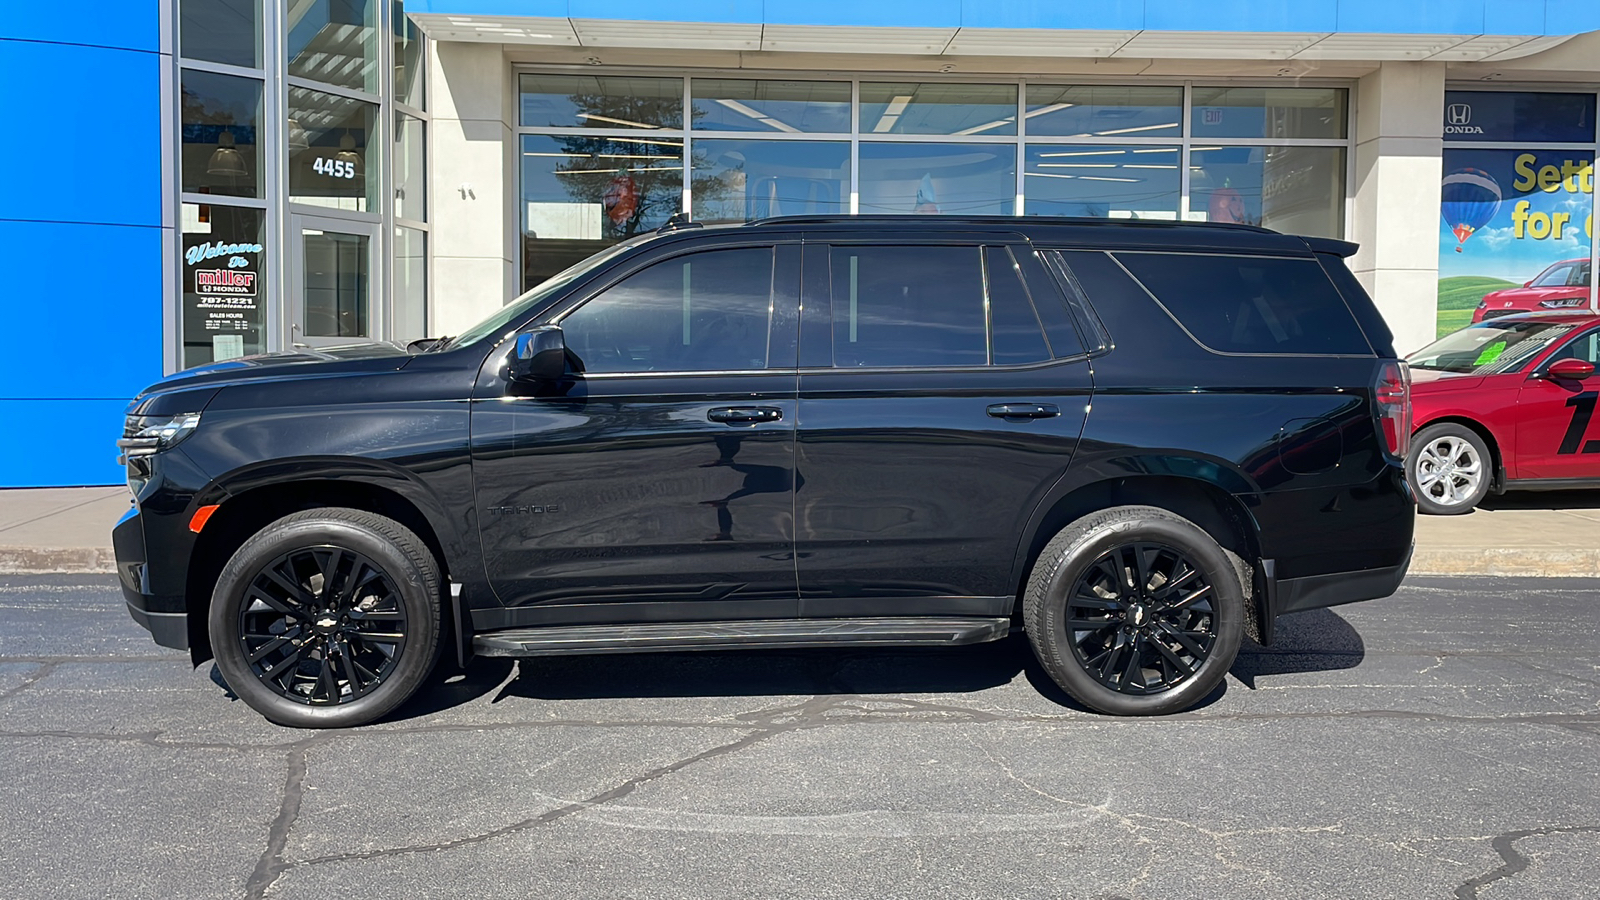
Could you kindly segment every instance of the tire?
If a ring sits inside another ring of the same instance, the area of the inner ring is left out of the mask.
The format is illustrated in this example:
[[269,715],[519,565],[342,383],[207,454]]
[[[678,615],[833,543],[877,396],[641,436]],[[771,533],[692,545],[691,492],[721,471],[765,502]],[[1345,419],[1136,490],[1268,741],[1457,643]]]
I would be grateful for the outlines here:
[[209,614],[209,634],[218,669],[234,693],[269,720],[285,726],[328,728],[356,726],[377,720],[408,699],[424,682],[440,656],[441,592],[438,565],[422,540],[399,523],[369,512],[341,507],[303,511],[278,519],[247,540],[231,557],[218,579]]
[[[1117,715],[1156,715],[1182,711],[1203,700],[1222,681],[1237,655],[1243,638],[1246,610],[1239,565],[1210,535],[1193,523],[1164,509],[1127,505],[1090,514],[1064,527],[1044,548],[1033,569],[1023,603],[1026,632],[1037,657],[1052,679],[1075,700],[1092,710]],[[1142,590],[1138,587],[1140,566],[1145,568]]]
[[1492,457],[1485,441],[1478,433],[1463,425],[1447,422],[1428,426],[1415,434],[1406,461],[1406,475],[1421,510],[1431,515],[1460,515],[1471,511],[1484,499],[1490,487],[1492,471]]

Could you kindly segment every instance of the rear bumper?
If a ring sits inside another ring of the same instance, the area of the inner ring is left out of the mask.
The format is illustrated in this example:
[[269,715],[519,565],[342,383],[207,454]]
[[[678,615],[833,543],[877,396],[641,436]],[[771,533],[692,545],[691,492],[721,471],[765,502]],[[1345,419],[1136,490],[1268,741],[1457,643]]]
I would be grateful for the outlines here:
[[1277,616],[1390,596],[1397,590],[1407,573],[1414,551],[1413,543],[1397,566],[1334,573],[1291,579],[1276,578],[1274,560],[1263,560],[1265,602],[1259,611],[1262,643],[1271,643],[1274,620]]
[[139,511],[135,508],[129,510],[112,530],[112,538],[120,587],[130,614],[134,621],[147,630],[159,645],[177,649],[189,649],[187,612],[184,597],[156,594],[151,589],[143,524]]

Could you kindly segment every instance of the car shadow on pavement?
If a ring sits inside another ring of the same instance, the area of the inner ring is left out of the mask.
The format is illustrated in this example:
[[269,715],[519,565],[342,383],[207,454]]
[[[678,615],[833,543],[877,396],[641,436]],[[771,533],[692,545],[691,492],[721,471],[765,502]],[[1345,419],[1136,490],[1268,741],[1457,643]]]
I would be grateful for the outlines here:
[[1594,509],[1600,508],[1600,490],[1560,490],[1556,491],[1514,491],[1499,495],[1490,494],[1479,504],[1479,508],[1486,510],[1539,510]]
[[1268,647],[1246,638],[1230,673],[1249,690],[1256,690],[1256,679],[1265,676],[1346,669],[1356,667],[1364,660],[1365,650],[1361,635],[1344,619],[1330,609],[1319,609],[1280,617],[1276,620],[1274,642]]
[[[724,651],[474,659],[463,669],[446,659],[412,699],[382,719],[390,723],[429,716],[494,693],[493,704],[518,698],[545,700],[824,695],[965,694],[1011,684],[1020,674],[1046,699],[1069,710],[1088,711],[1058,687],[1034,656],[1021,630],[998,642],[956,648],[828,648],[761,651]],[[1278,619],[1275,644],[1266,648],[1247,638],[1229,674],[1253,691],[1258,677],[1352,668],[1364,660],[1364,645],[1358,632],[1338,615],[1325,608]],[[1227,693],[1229,682],[1225,681],[1191,709],[1198,710],[1217,702]],[[210,679],[227,691],[227,685],[213,664]]]

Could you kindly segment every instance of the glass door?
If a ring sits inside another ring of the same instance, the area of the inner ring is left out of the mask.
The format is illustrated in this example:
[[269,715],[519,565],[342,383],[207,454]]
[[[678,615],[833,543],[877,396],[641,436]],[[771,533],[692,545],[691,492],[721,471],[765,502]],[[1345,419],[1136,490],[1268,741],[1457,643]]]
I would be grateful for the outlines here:
[[380,287],[375,281],[378,225],[345,220],[297,215],[292,217],[293,251],[293,275],[291,299],[290,343],[292,347],[313,347],[370,341],[382,332],[376,318],[378,306],[374,301]]

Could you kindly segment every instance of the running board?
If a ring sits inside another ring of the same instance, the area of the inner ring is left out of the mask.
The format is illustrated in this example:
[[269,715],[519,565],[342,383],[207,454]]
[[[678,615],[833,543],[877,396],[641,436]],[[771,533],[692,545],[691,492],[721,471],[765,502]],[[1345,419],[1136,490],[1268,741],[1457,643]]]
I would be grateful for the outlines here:
[[1009,618],[940,617],[936,618],[857,618],[793,619],[522,628],[481,633],[473,638],[475,654],[490,657],[519,657],[540,655],[699,651],[703,650],[865,646],[956,646],[1004,639],[1011,627]]

